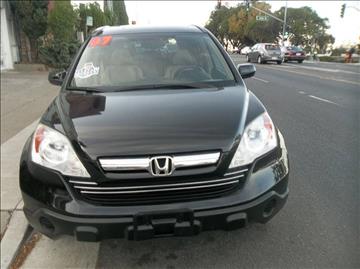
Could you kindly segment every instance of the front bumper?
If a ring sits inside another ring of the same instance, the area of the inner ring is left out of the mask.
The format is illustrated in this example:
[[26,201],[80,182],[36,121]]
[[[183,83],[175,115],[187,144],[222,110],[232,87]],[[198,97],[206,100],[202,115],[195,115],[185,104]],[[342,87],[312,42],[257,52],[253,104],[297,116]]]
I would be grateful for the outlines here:
[[[31,226],[52,239],[64,234],[73,235],[80,241],[97,241],[109,238],[126,238],[132,240],[141,240],[155,237],[196,235],[202,231],[211,230],[231,230],[245,226],[249,222],[257,222],[264,223],[270,220],[284,205],[288,196],[288,186],[289,170],[287,152],[283,140],[280,134],[280,141],[279,154],[276,160],[263,158],[255,161],[243,186],[231,194],[218,198],[165,204],[128,206],[103,206],[90,204],[72,195],[71,190],[62,176],[58,173],[39,167],[26,158],[28,154],[26,146],[22,157],[20,173],[20,182],[24,203],[24,212]],[[59,191],[60,184],[66,189]]]
[[[138,212],[132,216],[116,216],[109,218],[78,217],[65,215],[46,208],[39,207],[36,211],[30,211],[25,205],[24,212],[29,222],[35,229],[52,238],[55,238],[63,234],[74,235],[80,241],[88,241],[93,242],[109,238],[126,238],[130,240],[140,240],[166,236],[191,236],[207,230],[232,230],[243,227],[249,222],[259,222],[264,223],[270,220],[284,205],[287,199],[289,191],[287,187],[288,179],[287,177],[270,191],[253,201],[242,205],[227,207],[219,209],[212,209],[201,211],[194,211],[187,207],[170,210],[165,209],[161,211]],[[35,203],[37,202],[25,194],[24,199],[25,203]]]
[[292,61],[305,60],[305,56],[295,56],[285,55],[284,58],[284,60],[288,61]]
[[262,55],[262,60],[265,61],[277,61],[275,62],[283,61],[283,57],[281,56],[272,56],[264,55],[263,57]]

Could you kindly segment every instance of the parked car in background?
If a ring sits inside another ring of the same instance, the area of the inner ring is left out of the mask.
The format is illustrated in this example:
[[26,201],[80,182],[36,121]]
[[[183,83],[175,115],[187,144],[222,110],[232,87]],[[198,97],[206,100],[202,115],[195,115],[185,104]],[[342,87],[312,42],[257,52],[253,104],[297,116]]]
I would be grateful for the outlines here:
[[251,50],[252,49],[248,46],[245,47],[241,49],[241,53],[240,54],[244,55],[248,54]]
[[305,51],[303,51],[300,47],[294,46],[288,46],[290,47],[285,47],[283,48],[284,56],[284,62],[293,61],[297,61],[298,63],[302,63],[304,60],[306,56]]
[[232,50],[232,54],[240,54],[240,49],[239,48],[235,48]]
[[246,54],[247,62],[256,62],[260,64],[262,64],[268,62],[275,62],[280,65],[283,61],[283,55],[280,49],[279,45],[270,43],[258,43],[253,46],[250,51]]

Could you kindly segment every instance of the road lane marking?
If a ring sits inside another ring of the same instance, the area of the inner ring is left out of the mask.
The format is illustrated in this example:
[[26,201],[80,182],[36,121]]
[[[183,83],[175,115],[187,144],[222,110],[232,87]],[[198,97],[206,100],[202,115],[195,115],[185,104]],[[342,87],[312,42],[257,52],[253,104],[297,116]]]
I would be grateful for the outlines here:
[[308,95],[309,97],[320,101],[336,105],[338,105],[338,104],[329,100],[325,99],[312,95]]
[[307,94],[303,91],[299,90],[298,93],[303,94]]
[[[354,72],[345,70],[335,69],[331,69],[319,67],[312,67],[300,65],[299,65],[295,67],[302,68],[304,69],[315,70],[327,72],[336,73],[342,72],[340,73],[354,74],[359,75],[360,73],[358,72]],[[292,65],[284,65],[287,66],[292,66],[294,69],[294,66]]]
[[307,76],[319,78],[325,80],[332,80],[334,81],[346,83],[354,85],[360,85],[360,82],[351,81],[349,80],[337,79],[330,77],[325,77],[312,74],[305,73],[292,71],[285,69],[280,69],[272,67],[263,66],[264,68],[271,69],[279,71],[293,73],[295,74]]
[[269,83],[269,81],[255,77],[253,77],[253,79],[264,82],[265,83]]
[[[312,70],[323,71],[335,73],[339,71],[340,70],[335,70],[323,68],[317,67],[310,67],[302,66],[298,65],[300,66],[296,66],[296,68],[300,68]],[[289,65],[284,65],[287,66],[291,66]]]

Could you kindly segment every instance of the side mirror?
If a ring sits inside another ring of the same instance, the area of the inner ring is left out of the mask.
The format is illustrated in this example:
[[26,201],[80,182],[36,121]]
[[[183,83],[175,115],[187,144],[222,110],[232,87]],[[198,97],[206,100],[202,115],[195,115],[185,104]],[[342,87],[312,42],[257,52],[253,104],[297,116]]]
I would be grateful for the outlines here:
[[64,80],[67,73],[67,71],[65,70],[54,70],[49,72],[48,79],[51,84],[61,86]]
[[252,64],[249,64],[245,63],[247,64],[239,64],[237,67],[240,74],[243,79],[248,78],[254,76],[256,71],[256,67]]

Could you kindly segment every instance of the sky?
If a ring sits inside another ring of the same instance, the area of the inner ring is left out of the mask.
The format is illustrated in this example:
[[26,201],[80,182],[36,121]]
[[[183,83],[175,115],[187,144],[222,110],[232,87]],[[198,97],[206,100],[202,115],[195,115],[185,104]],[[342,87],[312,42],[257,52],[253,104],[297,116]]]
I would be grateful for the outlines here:
[[[125,1],[126,7],[130,22],[134,20],[137,25],[185,25],[194,24],[204,26],[216,4],[216,0],[202,1],[133,1]],[[325,17],[329,19],[330,29],[327,31],[335,37],[335,47],[344,44],[349,45],[353,45],[360,42],[360,12],[347,6],[351,6],[357,7],[360,11],[360,1],[287,1],[288,7],[296,7],[308,6],[312,8],[318,13],[320,17]],[[285,5],[285,1],[264,1],[272,5],[272,12]],[[222,3],[230,6],[234,6],[244,1],[227,1],[223,0]],[[340,17],[341,6],[344,2],[347,5],[344,18]],[[102,6],[104,1],[96,1]],[[72,3],[78,3],[79,1],[72,1]],[[80,1],[82,2],[95,2],[93,1]]]

